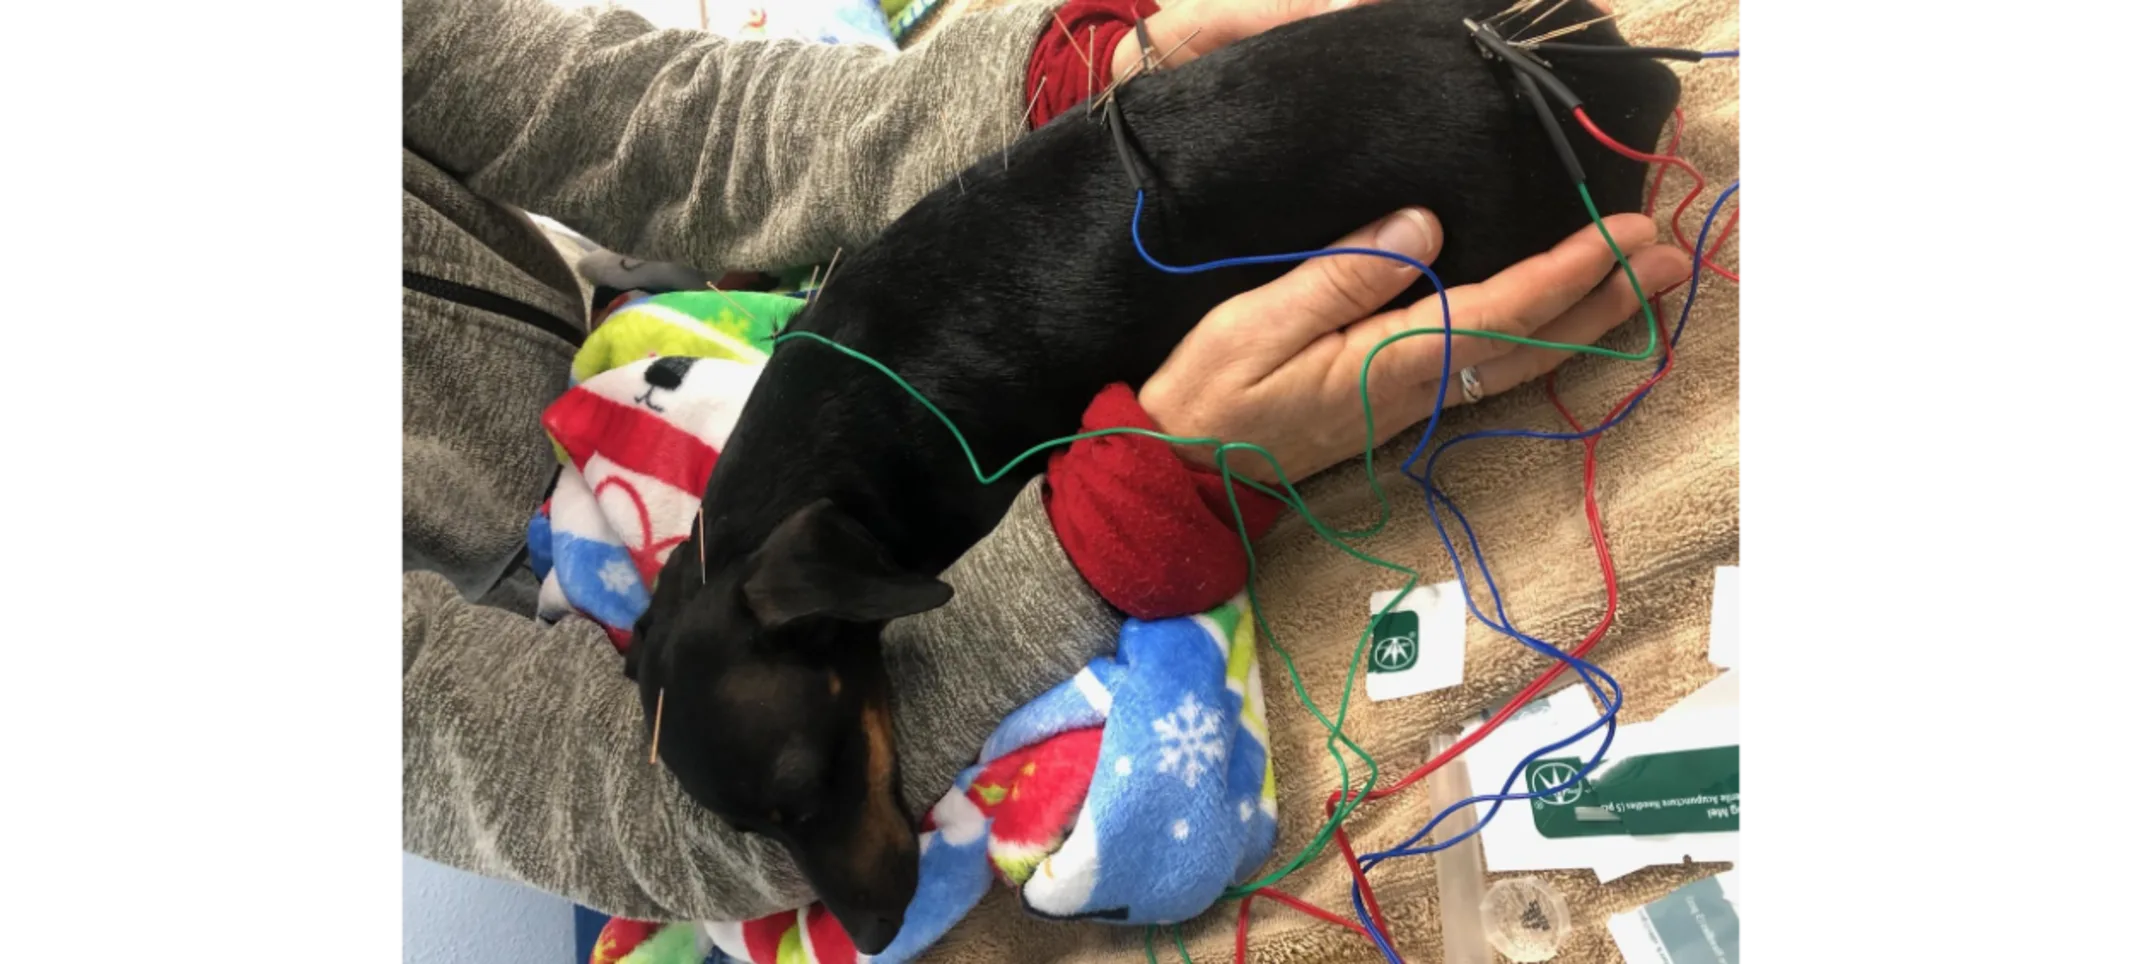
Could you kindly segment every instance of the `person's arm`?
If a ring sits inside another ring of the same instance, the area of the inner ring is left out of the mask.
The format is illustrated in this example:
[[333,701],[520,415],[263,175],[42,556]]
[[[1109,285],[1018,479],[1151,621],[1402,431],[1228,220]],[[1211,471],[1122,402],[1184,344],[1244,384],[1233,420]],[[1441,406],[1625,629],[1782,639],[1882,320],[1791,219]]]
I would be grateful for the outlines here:
[[917,817],[937,803],[961,770],[974,763],[984,742],[1007,715],[1069,679],[1094,659],[1114,651],[1123,616],[1088,585],[1059,542],[1043,497],[1044,477],[1031,480],[995,529],[943,574],[955,592],[952,602],[936,610],[890,623],[884,634],[886,664],[892,680],[904,799]]
[[840,246],[857,247],[957,170],[1007,144],[1024,130],[1026,70],[1053,4],[1025,4],[957,17],[912,51],[895,54],[869,46],[726,40],[696,31],[658,30],[637,14],[619,10],[567,11],[545,0],[404,0],[404,144],[488,197],[557,219],[609,248],[636,256],[728,269],[772,269],[823,259]]
[[642,920],[743,919],[805,904],[811,893],[784,853],[767,840],[733,833],[682,794],[665,768],[651,763],[635,687],[622,675],[622,659],[597,625],[575,617],[547,627],[526,614],[467,603],[449,582],[435,573],[415,572],[403,576],[403,847],[409,853],[464,870],[527,884],[606,913]]

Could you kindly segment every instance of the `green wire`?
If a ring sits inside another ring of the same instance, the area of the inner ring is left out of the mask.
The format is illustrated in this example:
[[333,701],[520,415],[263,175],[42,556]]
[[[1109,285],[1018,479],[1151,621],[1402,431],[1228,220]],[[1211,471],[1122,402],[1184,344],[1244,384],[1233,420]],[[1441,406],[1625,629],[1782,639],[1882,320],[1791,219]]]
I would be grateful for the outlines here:
[[[1221,441],[1212,437],[1184,437],[1151,431],[1147,428],[1107,428],[1044,442],[1020,454],[1001,469],[993,471],[981,471],[979,458],[974,453],[974,447],[944,411],[926,398],[897,373],[876,360],[816,332],[789,332],[774,339],[777,344],[792,338],[806,338],[836,350],[846,356],[875,368],[893,381],[948,428],[953,437],[959,438],[959,446],[967,459],[967,465],[974,467],[974,478],[978,478],[981,484],[992,484],[1017,465],[1034,455],[1064,443],[1114,435],[1140,435],[1181,446],[1219,446],[1212,452],[1217,455],[1220,468],[1220,478],[1226,482],[1226,503],[1232,508],[1237,536],[1241,536],[1241,546],[1248,549],[1248,560],[1250,608],[1258,629],[1271,641],[1271,647],[1286,664],[1286,675],[1293,683],[1293,689],[1301,702],[1331,734],[1329,741],[1325,741],[1325,747],[1337,762],[1337,775],[1344,786],[1350,786],[1350,767],[1346,767],[1344,755],[1337,751],[1334,744],[1340,741],[1361,758],[1367,767],[1367,786],[1373,786],[1376,775],[1376,764],[1374,758],[1344,734],[1344,717],[1352,699],[1352,681],[1359,672],[1359,657],[1372,633],[1372,624],[1361,635],[1361,640],[1352,649],[1352,664],[1346,674],[1346,691],[1337,710],[1337,720],[1331,722],[1308,693],[1308,685],[1302,678],[1292,656],[1278,641],[1278,637],[1263,616],[1263,609],[1256,595],[1256,555],[1248,537],[1248,525],[1241,515],[1241,502],[1231,483],[1235,478],[1229,456],[1235,452],[1251,452],[1257,456],[1262,456],[1284,488],[1284,493],[1271,493],[1287,506],[1298,512],[1320,536],[1355,559],[1410,576],[1395,599],[1382,609],[1382,613],[1389,613],[1389,609],[1398,605],[1411,590],[1419,584],[1419,572],[1363,553],[1336,536],[1310,509],[1298,490],[1286,476],[1286,471],[1270,451],[1249,441]],[[1270,880],[1275,880],[1295,870],[1299,870],[1299,866],[1320,853],[1337,826],[1337,819],[1350,813],[1353,803],[1349,800],[1347,806],[1316,835],[1316,842],[1287,864],[1285,870]],[[1367,354],[1367,362],[1374,362],[1374,354],[1394,341],[1418,334],[1438,334],[1440,328],[1424,329],[1413,332],[1403,332],[1388,337]],[[1380,501],[1380,511],[1386,522],[1389,517],[1389,498],[1377,486],[1376,495]],[[1255,886],[1263,887],[1269,880]],[[1366,371],[1364,363],[1360,371]],[[1366,439],[1375,439],[1373,434]]]
[[[1247,590],[1253,621],[1283,663],[1297,699],[1326,730],[1325,750],[1338,765],[1343,799],[1307,845],[1277,869],[1252,882],[1226,888],[1220,899],[1236,899],[1284,879],[1321,854],[1338,828],[1365,799],[1379,779],[1378,762],[1343,731],[1360,662],[1375,624],[1404,601],[1421,580],[1419,571],[1360,551],[1349,542],[1379,534],[1391,519],[1391,506],[1374,470],[1375,431],[1368,379],[1373,360],[1384,348],[1408,338],[1445,333],[1627,360],[1647,360],[1656,354],[1661,328],[1627,259],[1607,229],[1584,183],[1577,190],[1594,226],[1604,238],[1635,293],[1646,320],[1648,343],[1640,354],[1548,341],[1496,332],[1438,327],[1409,329],[1384,338],[1363,358],[1359,382],[1365,429],[1364,460],[1369,485],[1378,505],[1378,520],[1364,531],[1344,532],[1333,530],[1314,514],[1271,452],[1253,443],[1223,441],[1212,436],[1183,437],[1145,429],[1120,427],[1078,433],[1036,444],[991,473],[983,470],[968,440],[949,416],[898,374],[872,357],[811,331],[790,331],[773,339],[774,345],[798,338],[823,344],[878,371],[907,393],[944,425],[960,446],[979,484],[992,485],[1021,463],[1049,449],[1089,439],[1121,435],[1141,436],[1180,446],[1213,446],[1236,528],[1248,560]],[[1335,721],[1326,716],[1309,693],[1293,659],[1266,620],[1257,587],[1259,566],[1234,484],[1236,480],[1279,501],[1300,516],[1319,537],[1355,559],[1406,576],[1405,585],[1366,625],[1352,651]],[[1276,491],[1251,479],[1237,479],[1229,456],[1235,452],[1251,453],[1269,464],[1283,491]],[[1366,765],[1365,778],[1356,792],[1352,787],[1351,772],[1340,744]],[[1157,964],[1152,927],[1146,927],[1145,948],[1149,964]],[[1189,960],[1177,924],[1174,938],[1185,962]]]
[[[1174,942],[1183,964],[1194,964],[1185,944],[1180,922],[1170,926]],[[1154,935],[1158,925],[1147,924],[1144,933],[1144,949],[1148,964],[1158,964],[1154,943]]]
[[[820,342],[870,366],[892,380],[946,426],[959,443],[980,485],[993,484],[1014,468],[1046,450],[1079,441],[1113,435],[1139,435],[1176,445],[1217,446],[1219,450],[1247,450],[1264,457],[1276,467],[1275,458],[1266,450],[1251,443],[1226,443],[1212,436],[1184,437],[1149,430],[1123,427],[1079,433],[1035,444],[992,473],[983,471],[966,438],[948,416],[887,366],[864,354],[812,331],[789,331],[773,339],[774,345],[799,337]],[[1626,360],[1646,360],[1655,356],[1660,326],[1623,252],[1605,227],[1585,184],[1578,184],[1578,191],[1592,222],[1605,240],[1630,283],[1645,317],[1649,341],[1641,353],[1627,353],[1585,345],[1544,341],[1500,332],[1455,328],[1451,334],[1503,341],[1555,350],[1595,354]],[[1441,334],[1445,327],[1409,329],[1386,338],[1375,347],[1361,365],[1360,390],[1369,443],[1365,448],[1365,458],[1371,471],[1373,456],[1373,407],[1369,396],[1368,369],[1375,355],[1390,343],[1421,334]],[[1386,513],[1388,503],[1370,470],[1369,478]],[[1278,495],[1254,480],[1241,481],[1274,498]]]
[[1660,336],[1659,322],[1634,273],[1628,260],[1602,222],[1602,218],[1584,182],[1577,182],[1577,190],[1587,212],[1597,230],[1607,243],[1624,275],[1628,280],[1646,319],[1648,334],[1646,347],[1641,354],[1630,354],[1591,347],[1579,348],[1525,340],[1521,343],[1578,351],[1626,360],[1645,360],[1655,356]]

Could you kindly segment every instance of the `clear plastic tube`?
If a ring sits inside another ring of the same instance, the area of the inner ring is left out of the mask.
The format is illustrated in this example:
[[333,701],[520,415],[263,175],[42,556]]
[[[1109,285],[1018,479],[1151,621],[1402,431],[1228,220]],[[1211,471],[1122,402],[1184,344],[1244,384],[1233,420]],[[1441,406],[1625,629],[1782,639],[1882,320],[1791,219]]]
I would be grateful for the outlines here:
[[[1494,955],[1487,942],[1480,908],[1486,887],[1483,857],[1479,837],[1474,835],[1449,848],[1434,853],[1439,907],[1441,912],[1442,960],[1446,964],[1494,964]],[[1427,775],[1428,812],[1439,812],[1470,796],[1470,783],[1464,759],[1460,756]],[[1467,807],[1447,818],[1433,836],[1438,841],[1466,832],[1476,823],[1475,809]],[[1442,734],[1431,738],[1429,757],[1439,755],[1457,741],[1457,734]]]

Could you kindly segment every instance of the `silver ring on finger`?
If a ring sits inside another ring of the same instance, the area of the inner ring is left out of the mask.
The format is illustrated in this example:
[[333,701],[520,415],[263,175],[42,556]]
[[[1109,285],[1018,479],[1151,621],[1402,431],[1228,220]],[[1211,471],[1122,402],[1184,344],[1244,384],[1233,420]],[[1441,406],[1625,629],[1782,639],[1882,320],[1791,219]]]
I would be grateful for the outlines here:
[[1477,374],[1476,366],[1468,366],[1460,371],[1459,375],[1462,394],[1467,403],[1479,403],[1485,396]]

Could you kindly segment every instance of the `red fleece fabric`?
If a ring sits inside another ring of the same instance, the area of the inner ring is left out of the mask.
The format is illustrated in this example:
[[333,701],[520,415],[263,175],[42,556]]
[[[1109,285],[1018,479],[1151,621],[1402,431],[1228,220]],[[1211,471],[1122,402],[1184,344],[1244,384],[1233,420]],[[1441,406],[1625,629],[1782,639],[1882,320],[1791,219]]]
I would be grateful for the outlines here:
[[[1105,600],[1133,617],[1150,620],[1195,614],[1224,603],[1247,584],[1247,556],[1234,525],[1223,482],[1217,471],[1189,465],[1166,443],[1145,436],[1117,435],[1081,440],[1050,457],[1044,501],[1058,540],[1081,575]],[[1126,427],[1158,429],[1126,384],[1115,384],[1102,391],[1086,410],[1081,431]],[[1274,525],[1283,504],[1236,482],[1242,514],[1253,539]]]
[[1155,0],[1072,0],[1057,12],[1069,35],[1052,20],[1045,25],[1030,61],[1025,90],[1027,101],[1034,104],[1029,123],[1034,130],[1103,90],[1111,80],[1112,53],[1121,37],[1132,29],[1136,17],[1149,18],[1160,10]]

